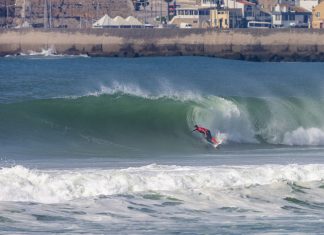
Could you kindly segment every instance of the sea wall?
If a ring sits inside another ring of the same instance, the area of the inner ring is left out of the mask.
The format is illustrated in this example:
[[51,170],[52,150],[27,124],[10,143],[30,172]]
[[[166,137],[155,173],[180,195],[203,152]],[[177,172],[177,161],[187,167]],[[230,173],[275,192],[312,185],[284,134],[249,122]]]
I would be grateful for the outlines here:
[[245,29],[224,31],[197,29],[104,29],[74,30],[66,29],[44,30],[27,29],[23,30],[3,29],[0,32],[0,56],[14,54],[25,53],[29,51],[38,51],[53,47],[58,54],[87,54],[91,56],[119,56],[126,57],[149,56],[167,56],[184,55],[211,56],[225,58],[259,61],[324,61],[324,30],[298,29],[267,29],[263,30]]

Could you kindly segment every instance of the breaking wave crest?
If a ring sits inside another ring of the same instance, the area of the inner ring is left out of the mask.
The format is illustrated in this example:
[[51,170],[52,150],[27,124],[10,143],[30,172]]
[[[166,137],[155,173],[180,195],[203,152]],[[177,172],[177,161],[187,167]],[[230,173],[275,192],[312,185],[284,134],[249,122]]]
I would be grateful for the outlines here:
[[320,182],[324,180],[324,165],[275,165],[228,167],[224,166],[214,167],[188,167],[157,165],[153,164],[144,167],[108,170],[98,169],[54,170],[34,170],[19,166],[0,169],[0,201],[31,201],[45,203],[57,203],[71,200],[104,195],[118,195],[122,194],[127,195],[151,193],[158,193],[166,195],[182,194],[188,197],[195,197],[195,195],[204,195],[211,200],[217,195],[222,194],[226,194],[231,190],[278,184],[282,183],[286,184],[296,184],[314,182]]

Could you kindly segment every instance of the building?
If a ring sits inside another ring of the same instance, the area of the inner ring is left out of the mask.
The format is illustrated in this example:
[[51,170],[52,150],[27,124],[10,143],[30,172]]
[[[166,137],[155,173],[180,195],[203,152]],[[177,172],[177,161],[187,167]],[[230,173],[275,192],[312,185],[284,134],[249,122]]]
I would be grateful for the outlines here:
[[143,24],[135,18],[131,16],[130,16],[125,19],[119,16],[112,18],[110,17],[106,14],[92,25],[93,28],[143,28],[144,26],[144,24]]
[[278,0],[258,0],[258,4],[261,9],[266,12],[271,12],[273,11],[275,6],[278,2]]
[[210,11],[210,17],[211,27],[215,28],[224,29],[234,28],[237,25],[241,25],[242,23],[242,11],[239,9],[214,9]]
[[230,11],[227,9],[213,9],[215,10],[211,10],[210,15],[211,27],[216,28],[225,29],[229,29],[230,27]]
[[184,8],[179,8],[176,10],[176,14],[168,24],[175,25],[180,28],[183,24],[189,25],[193,28],[206,28],[211,27],[210,20],[210,10],[212,10],[212,8],[199,7],[197,6],[198,7]]
[[[99,19],[103,14],[108,14],[114,17],[120,15],[124,17],[134,14],[132,0],[98,0],[94,1],[84,0],[14,0],[15,7],[9,7],[9,15],[13,17],[11,25],[11,19],[7,20],[12,27],[20,27],[26,22],[33,27],[56,28],[88,28],[92,27],[93,22]],[[2,7],[0,10],[0,14],[6,16],[6,13]],[[13,2],[13,0],[0,0],[0,6],[2,2]]]
[[255,20],[255,15],[256,7],[257,5],[255,0],[201,0],[201,6],[206,7],[212,8],[217,9],[215,8],[230,9],[241,9],[242,13],[242,16],[248,20]]
[[273,23],[272,22],[272,16],[271,12],[267,11],[262,8],[258,8],[256,15],[256,21],[265,22]]
[[317,0],[296,0],[296,6],[302,7],[303,8],[311,12],[313,8],[313,7],[317,6],[319,1]]
[[200,3],[201,6],[204,7],[208,7],[212,8],[213,7],[217,7],[220,2],[220,0],[201,0]]
[[320,29],[324,28],[324,2],[322,2],[316,6],[312,9],[312,22],[311,24],[312,28]]
[[298,28],[310,28],[311,26],[311,22],[312,12],[304,8],[297,6],[293,7],[292,8],[292,9],[295,13],[295,27]]
[[200,2],[201,6],[192,7],[188,8],[178,8],[176,12],[176,16],[169,23],[179,27],[184,24],[189,25],[193,28],[206,28],[210,27],[219,28],[237,28],[246,27],[248,21],[252,21],[256,20],[257,12],[257,6],[254,0],[201,0]]
[[272,21],[273,27],[278,28],[286,28],[293,27],[304,28],[308,28],[310,24],[310,22],[311,12],[310,12],[303,8],[294,6],[290,6],[286,4],[277,4],[274,9],[272,13]]

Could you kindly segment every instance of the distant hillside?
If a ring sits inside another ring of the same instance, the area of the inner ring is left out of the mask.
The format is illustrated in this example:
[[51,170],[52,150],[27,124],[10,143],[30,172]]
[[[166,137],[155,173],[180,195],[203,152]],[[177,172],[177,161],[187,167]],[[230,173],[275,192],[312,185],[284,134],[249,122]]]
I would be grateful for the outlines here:
[[6,7],[2,7],[7,3],[16,4],[16,7],[10,7],[10,19],[6,19],[11,23],[18,25],[25,21],[37,27],[49,26],[54,27],[65,27],[76,28],[81,27],[83,28],[91,26],[93,22],[105,14],[108,14],[113,17],[119,15],[125,17],[133,14],[133,5],[131,0],[6,0],[0,0],[0,15],[3,21],[6,16]]
[[[92,23],[104,15],[107,14],[112,17],[119,16],[125,17],[132,15],[144,22],[145,18],[148,23],[157,23],[160,21],[155,19],[160,17],[160,15],[165,16],[167,15],[167,6],[164,0],[149,0],[149,6],[144,10],[143,6],[136,12],[133,5],[133,0],[0,0],[0,27],[20,25],[24,22],[27,22],[35,27],[51,27],[58,28],[87,28],[91,27]],[[195,5],[195,4],[200,2],[200,0],[176,0],[177,4],[183,7]]]

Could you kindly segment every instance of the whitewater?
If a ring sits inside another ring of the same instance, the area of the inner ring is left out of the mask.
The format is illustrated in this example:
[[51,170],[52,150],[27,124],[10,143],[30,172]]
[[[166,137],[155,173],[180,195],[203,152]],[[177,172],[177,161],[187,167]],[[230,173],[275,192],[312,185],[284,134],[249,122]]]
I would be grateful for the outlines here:
[[[324,69],[321,63],[258,63],[194,57],[154,58],[96,58],[58,55],[52,50],[0,58],[0,233],[11,234],[109,234],[262,234],[319,234],[323,232],[324,209],[324,108],[322,76]],[[207,144],[199,133],[192,133],[195,123],[209,128],[214,135],[225,140],[217,150]]]

